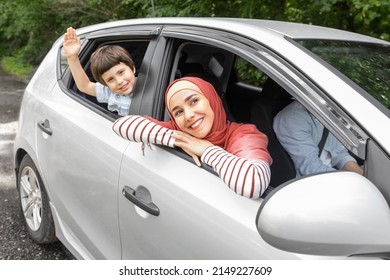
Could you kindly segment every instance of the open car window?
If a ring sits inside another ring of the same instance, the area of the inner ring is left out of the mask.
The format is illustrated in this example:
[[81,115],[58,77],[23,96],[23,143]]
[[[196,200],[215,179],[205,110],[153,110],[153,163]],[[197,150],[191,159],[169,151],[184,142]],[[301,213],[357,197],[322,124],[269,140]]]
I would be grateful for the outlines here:
[[[87,75],[91,81],[96,82],[92,75],[90,68],[90,58],[93,52],[98,48],[105,45],[120,45],[128,51],[134,61],[136,70],[135,76],[137,77],[140,69],[147,49],[149,45],[150,40],[144,39],[135,39],[131,40],[124,38],[124,39],[112,41],[101,41],[103,40],[95,41],[85,42],[86,46],[81,41],[82,48],[79,57],[81,63]],[[60,56],[61,74],[63,81],[70,93],[88,107],[98,110],[99,113],[111,116],[117,116],[117,112],[112,112],[107,109],[107,103],[98,103],[96,97],[85,94],[78,89],[68,68],[68,64],[62,47],[61,49]]]
[[[178,42],[172,64],[172,72],[170,76],[170,82],[175,79],[190,76],[194,76],[199,77],[211,83],[219,94],[222,100],[229,120],[244,123],[252,123],[262,132],[267,135],[269,141],[268,148],[274,163],[271,166],[271,186],[276,187],[283,183],[296,177],[296,173],[294,165],[291,159],[278,140],[273,127],[273,119],[279,111],[280,111],[294,100],[293,96],[284,89],[277,81],[272,79],[259,68],[245,58],[227,50],[203,43],[187,41]],[[165,121],[169,119],[168,113],[165,111],[164,117]],[[189,156],[188,160],[193,161]],[[360,164],[364,163],[360,160]]]

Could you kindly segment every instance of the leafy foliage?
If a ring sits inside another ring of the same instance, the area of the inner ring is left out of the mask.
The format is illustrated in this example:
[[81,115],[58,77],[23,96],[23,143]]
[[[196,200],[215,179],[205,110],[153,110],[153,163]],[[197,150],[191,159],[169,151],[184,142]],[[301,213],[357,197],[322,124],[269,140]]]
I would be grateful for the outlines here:
[[72,26],[76,28],[101,22],[131,18],[179,16],[256,18],[291,21],[314,24],[348,30],[390,40],[390,1],[386,0],[33,0],[0,0],[0,57],[8,56],[24,65],[37,65],[41,60],[56,38],[63,34],[68,26]]
[[381,45],[373,46],[368,44],[358,43],[312,40],[299,42],[304,46],[319,56],[337,69],[369,93],[382,104],[390,110],[390,73],[389,48]]

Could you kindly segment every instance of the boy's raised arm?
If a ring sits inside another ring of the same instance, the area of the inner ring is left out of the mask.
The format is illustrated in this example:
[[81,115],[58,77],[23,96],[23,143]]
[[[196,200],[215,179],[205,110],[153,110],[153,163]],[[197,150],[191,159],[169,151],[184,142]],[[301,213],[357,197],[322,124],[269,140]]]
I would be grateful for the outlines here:
[[64,41],[63,46],[72,75],[79,90],[89,95],[96,96],[95,87],[96,89],[96,84],[90,81],[81,64],[78,56],[80,49],[80,38],[76,35],[76,30],[71,27],[69,27],[64,35]]

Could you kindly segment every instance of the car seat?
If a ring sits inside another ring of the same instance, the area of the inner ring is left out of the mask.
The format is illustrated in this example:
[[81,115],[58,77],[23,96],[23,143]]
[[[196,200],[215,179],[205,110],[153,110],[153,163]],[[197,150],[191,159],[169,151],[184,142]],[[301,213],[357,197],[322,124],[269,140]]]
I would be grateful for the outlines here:
[[294,165],[290,157],[279,142],[273,129],[273,118],[279,111],[292,102],[291,96],[280,86],[276,82],[269,78],[264,85],[260,96],[256,98],[251,107],[251,122],[262,132],[268,136],[269,143],[268,144],[268,150],[273,160],[271,167],[271,179],[270,186],[275,187],[291,179],[296,177],[296,173]]

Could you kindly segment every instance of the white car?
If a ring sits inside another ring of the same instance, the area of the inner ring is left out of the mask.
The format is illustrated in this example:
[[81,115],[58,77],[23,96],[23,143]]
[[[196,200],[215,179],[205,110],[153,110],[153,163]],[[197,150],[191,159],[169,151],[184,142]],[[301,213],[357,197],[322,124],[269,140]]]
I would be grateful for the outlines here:
[[[230,120],[253,123],[269,137],[269,150],[273,159],[270,191],[261,199],[253,200],[237,195],[207,166],[197,167],[191,157],[179,150],[155,145],[142,151],[140,143],[133,143],[116,136],[111,127],[118,117],[93,98],[78,91],[66,62],[62,48],[63,37],[55,42],[25,90],[14,148],[15,167],[21,207],[29,234],[38,243],[55,242],[58,238],[78,259],[254,259],[389,258],[390,242],[390,42],[344,31],[303,24],[257,20],[206,18],[153,18],[116,21],[82,28],[76,31],[83,41],[79,59],[89,74],[89,56],[98,46],[117,43],[129,50],[135,60],[138,77],[129,114],[149,115],[162,120],[167,120],[163,97],[167,85],[176,78],[191,75],[200,76],[214,84],[224,102]],[[277,140],[272,129],[272,117],[292,99],[298,100],[339,139],[364,167],[364,176],[342,171],[318,174],[297,178],[290,159]]]

